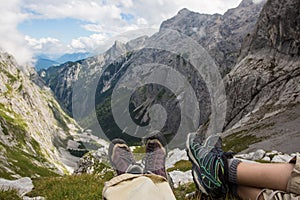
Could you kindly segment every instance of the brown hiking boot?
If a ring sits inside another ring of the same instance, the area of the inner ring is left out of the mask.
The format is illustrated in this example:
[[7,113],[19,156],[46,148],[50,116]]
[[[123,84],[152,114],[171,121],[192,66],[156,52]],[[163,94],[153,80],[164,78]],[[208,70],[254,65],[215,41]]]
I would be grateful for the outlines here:
[[109,158],[111,164],[116,171],[118,175],[119,175],[126,173],[137,174],[141,174],[144,172],[143,171],[142,167],[138,164],[136,162],[130,149],[124,140],[120,139],[114,139],[110,145],[108,150]]
[[164,136],[159,132],[154,132],[151,137],[146,138],[146,151],[145,166],[144,173],[147,173],[159,175],[167,179],[167,174],[165,168],[165,162],[167,154],[167,151],[165,147],[164,147],[166,144]]

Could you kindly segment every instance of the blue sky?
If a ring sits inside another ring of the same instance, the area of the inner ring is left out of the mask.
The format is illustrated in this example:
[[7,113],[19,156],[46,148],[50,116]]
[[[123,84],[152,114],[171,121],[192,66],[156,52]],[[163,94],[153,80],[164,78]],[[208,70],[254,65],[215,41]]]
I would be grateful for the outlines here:
[[2,16],[0,20],[1,25],[0,34],[0,48],[14,55],[20,64],[31,62],[34,55],[41,54],[46,54],[53,57],[61,55],[65,53],[82,52],[100,53],[106,50],[116,39],[125,42],[138,36],[147,34],[150,35],[157,31],[160,25],[163,21],[176,15],[179,10],[186,8],[196,12],[212,14],[215,13],[223,13],[230,8],[237,7],[241,0],[178,0],[174,1],[170,0],[71,0],[10,0],[10,1],[0,1],[0,11]]
[[23,22],[18,25],[18,29],[22,34],[31,36],[35,38],[42,38],[47,37],[58,38],[62,41],[66,43],[69,43],[74,38],[91,35],[93,32],[87,30],[81,27],[84,23],[85,22],[75,19],[67,18],[65,19],[43,19],[27,20]]

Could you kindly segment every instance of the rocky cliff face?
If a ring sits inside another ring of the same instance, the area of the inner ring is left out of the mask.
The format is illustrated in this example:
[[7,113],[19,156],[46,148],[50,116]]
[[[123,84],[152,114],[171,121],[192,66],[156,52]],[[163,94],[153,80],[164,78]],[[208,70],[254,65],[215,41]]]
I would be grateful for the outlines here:
[[[0,170],[1,177],[10,179],[22,176],[31,176],[33,177],[50,175],[54,173],[68,173],[66,166],[62,163],[59,148],[67,149],[67,143],[68,139],[72,139],[71,135],[78,132],[80,128],[75,122],[64,113],[52,95],[51,91],[47,88],[41,89],[31,81],[29,76],[25,75],[19,68],[15,60],[11,55],[1,52],[0,55],[0,144],[1,153]],[[33,75],[35,71],[27,71]]]
[[287,1],[287,2],[276,0],[274,1],[268,1],[263,10],[253,32],[246,37],[241,53],[240,60],[246,56],[255,52],[265,50],[265,53],[271,53],[275,51],[281,54],[288,55],[292,57],[300,55],[300,51],[299,47],[300,43],[300,28],[299,1]]
[[[258,14],[265,2],[260,0],[261,4],[256,4],[251,0],[245,0],[235,9],[231,9],[223,15],[202,15],[183,9],[178,15],[162,24],[160,32],[149,38],[139,40],[135,44],[145,48],[141,49],[134,45],[117,43],[103,55],[78,62],[67,64],[58,68],[62,70],[61,73],[55,69],[46,71],[46,80],[57,95],[70,111],[71,100],[69,98],[79,77],[81,77],[80,87],[75,88],[81,91],[76,98],[83,98],[76,107],[84,117],[83,122],[86,126],[100,132],[97,124],[102,123],[101,127],[105,133],[114,137],[123,133],[116,125],[112,113],[111,97],[114,89],[124,74],[128,73],[139,85],[143,78],[157,67],[153,65],[146,68],[139,67],[145,64],[154,63],[158,65],[170,66],[176,71],[187,77],[188,81],[195,93],[196,99],[201,109],[199,121],[195,122],[197,115],[191,101],[181,100],[187,96],[186,87],[179,86],[172,91],[167,91],[158,84],[149,84],[136,90],[131,96],[128,106],[132,113],[131,117],[134,122],[142,126],[149,125],[151,106],[158,104],[163,106],[169,114],[165,125],[162,130],[169,136],[176,131],[181,118],[179,105],[185,103],[189,105],[184,108],[190,116],[190,122],[197,124],[203,124],[209,119],[212,112],[208,85],[193,68],[193,64],[189,58],[189,48],[195,47],[193,42],[200,44],[206,49],[213,58],[223,75],[227,74],[224,79],[227,99],[227,109],[224,130],[229,142],[234,142],[230,136],[252,143],[258,143],[262,141],[281,141],[282,147],[281,151],[285,151],[288,142],[277,137],[283,134],[298,138],[299,134],[298,127],[299,115],[295,111],[299,102],[299,26],[295,26],[299,23],[299,4],[296,0],[282,1],[269,1],[265,5],[256,24]],[[192,41],[189,46],[179,42],[184,36],[164,34],[167,29],[173,29],[190,37]],[[164,81],[171,77],[170,73],[162,71],[160,75]],[[124,86],[123,91],[133,89],[136,85]],[[166,44],[170,42],[172,47],[164,48],[155,48]],[[290,124],[285,123],[286,116],[291,116]],[[288,126],[293,128],[287,133],[283,129]],[[171,82],[175,83],[179,79],[171,78]],[[90,112],[96,112],[97,116],[93,116]],[[246,36],[245,41],[242,46],[242,40]],[[175,48],[180,51],[174,53]],[[202,66],[205,71],[210,70]],[[250,147],[245,144],[244,149]],[[79,70],[82,75],[77,75]],[[136,70],[131,69],[136,66]]]
[[[153,50],[161,43],[165,43],[159,40],[175,41],[180,38],[170,34],[168,38],[164,36],[164,31],[168,29],[176,30],[187,37],[192,38],[193,42],[201,44],[210,54],[218,65],[223,75],[227,73],[236,62],[237,54],[242,42],[243,38],[249,30],[253,28],[264,1],[259,4],[255,4],[250,0],[244,0],[238,8],[232,9],[227,12],[223,15],[203,15],[189,11],[185,9],[179,12],[177,16],[164,22],[159,33],[149,38],[142,37],[128,43],[124,44],[117,42],[107,52],[102,55],[74,63],[70,63],[57,67],[51,68],[41,73],[63,106],[67,108],[70,113],[74,114],[72,109],[74,106],[71,97],[85,103],[77,104],[75,109],[80,110],[82,118],[83,126],[91,128],[95,133],[100,128],[95,124],[104,123],[104,131],[109,135],[113,134],[115,136],[122,132],[116,125],[113,120],[109,100],[113,90],[117,83],[125,72],[133,66],[142,65],[146,63],[158,63],[162,65],[171,66],[188,78],[196,94],[201,111],[200,115],[201,120],[192,123],[201,124],[207,121],[210,111],[209,95],[204,81],[195,71],[187,58],[184,58],[184,53],[180,44],[172,44],[183,52],[176,55],[171,55],[171,51],[160,49]],[[131,105],[132,111],[141,106],[144,107],[135,113],[134,121],[141,125],[145,125],[149,123],[149,111],[153,104],[159,104],[164,105],[167,111],[172,111],[164,128],[169,134],[177,131],[180,118],[180,109],[171,109],[176,105],[184,102],[168,99],[167,96],[175,95],[169,92],[169,95],[163,95],[163,89],[157,85],[149,85],[146,87],[142,88],[133,95]],[[137,77],[141,77],[148,72],[139,69],[138,72],[131,71],[137,78],[137,83],[141,80]],[[194,110],[186,106],[185,110],[190,114],[192,119],[197,115]],[[92,120],[92,113],[96,111],[97,115],[97,120]],[[81,91],[79,95],[74,95],[74,88]],[[178,92],[182,97],[187,96],[185,92]],[[96,101],[96,106],[91,108],[90,105],[94,105]],[[80,82],[79,87],[74,87]],[[94,92],[92,88],[98,88]],[[139,51],[140,47],[145,48]],[[166,74],[166,78],[171,77]],[[179,87],[177,89],[185,90]],[[91,98],[86,96],[95,96]]]
[[[49,69],[40,71],[39,73],[41,77],[45,80],[46,84],[50,87],[59,101],[62,107],[66,108],[70,115],[72,112],[72,101],[73,89],[76,82],[79,86],[79,78],[82,83],[80,87],[76,88],[80,90],[84,88],[88,90],[93,87],[93,84],[97,84],[94,80],[101,76],[103,67],[108,65],[112,63],[115,59],[124,54],[133,50],[133,49],[137,49],[143,46],[148,36],[144,36],[131,41],[126,44],[116,41],[113,46],[109,49],[103,54],[93,57],[88,58],[77,62],[68,62],[62,65],[54,67],[50,67]],[[83,94],[88,94],[88,91],[83,91],[82,90]],[[83,110],[83,112],[89,112]]]
[[[241,4],[236,8],[228,10],[224,15],[214,14],[216,15],[208,15],[192,12],[186,9],[181,10],[176,16],[162,23],[161,29],[169,29],[176,30],[190,37],[201,44],[210,54],[218,66],[222,75],[224,75],[229,72],[236,63],[240,48],[244,38],[254,27],[261,9],[266,1],[264,0],[257,4],[250,0],[243,0]],[[71,62],[40,72],[57,97],[62,106],[67,108],[70,113],[72,109],[72,103],[71,99],[72,95],[72,87],[74,82],[78,80],[78,75],[81,70],[81,66],[83,66],[89,75],[93,72],[98,74],[99,76],[103,67],[108,64],[116,58],[121,55],[144,46],[148,38],[146,37],[141,37],[124,44],[117,42],[103,55],[101,55],[77,62]]]
[[174,29],[187,35],[197,41],[208,51],[219,67],[221,74],[224,75],[230,71],[236,64],[241,46],[245,37],[254,27],[257,21],[260,11],[267,0],[260,1],[259,3],[255,3],[251,0],[243,0],[238,7],[227,11],[224,15],[217,14],[213,15],[201,14],[190,11],[186,9],[181,10],[176,16],[162,23],[161,29]]
[[231,133],[256,136],[260,138],[258,146],[263,147],[274,148],[280,146],[280,151],[295,151],[300,146],[292,142],[290,138],[299,142],[300,137],[299,126],[300,118],[299,114],[300,88],[300,60],[299,51],[300,45],[299,41],[300,35],[299,27],[300,17],[299,11],[300,7],[299,1],[295,0],[275,0],[273,1],[268,1],[263,9],[258,22],[253,32],[247,36],[239,58],[240,62],[236,66],[225,78],[228,98],[228,108],[226,129],[233,127],[238,129],[227,131]]

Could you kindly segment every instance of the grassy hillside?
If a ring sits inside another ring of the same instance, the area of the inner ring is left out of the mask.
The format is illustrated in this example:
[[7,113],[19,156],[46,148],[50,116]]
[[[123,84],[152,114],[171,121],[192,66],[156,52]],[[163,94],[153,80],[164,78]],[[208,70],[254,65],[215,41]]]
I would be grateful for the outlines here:
[[[80,200],[84,199],[91,200],[100,200],[105,181],[109,180],[113,176],[110,172],[106,176],[90,175],[86,175],[88,174],[70,176],[47,178],[38,178],[33,181],[35,187],[33,191],[26,195],[31,197],[42,196],[49,200]],[[196,191],[196,186],[192,183],[183,185],[173,190],[177,200],[182,200],[186,199],[191,200],[200,200],[198,199],[207,200],[214,200],[211,198],[202,196],[199,192],[197,192],[189,197],[184,197],[188,194]],[[15,191],[7,191],[9,192],[0,191],[0,200],[20,200]],[[236,198],[229,196],[222,200],[233,200]]]

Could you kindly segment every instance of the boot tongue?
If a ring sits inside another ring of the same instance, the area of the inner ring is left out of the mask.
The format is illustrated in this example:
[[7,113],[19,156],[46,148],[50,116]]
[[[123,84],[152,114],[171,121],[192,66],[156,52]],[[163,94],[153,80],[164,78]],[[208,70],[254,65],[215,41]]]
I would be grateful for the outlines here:
[[147,146],[147,150],[145,151],[150,152],[154,152],[156,145],[155,143],[151,142],[149,142]]

